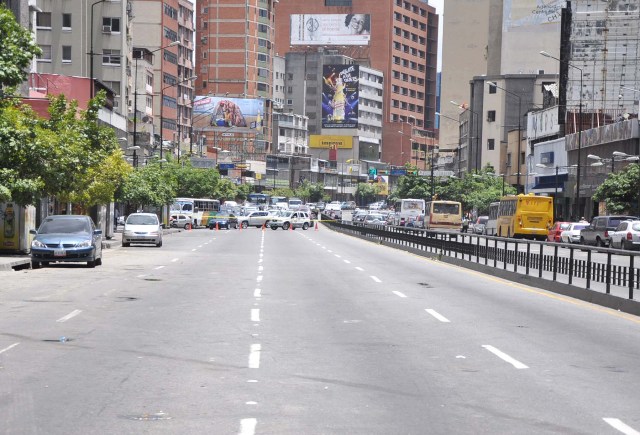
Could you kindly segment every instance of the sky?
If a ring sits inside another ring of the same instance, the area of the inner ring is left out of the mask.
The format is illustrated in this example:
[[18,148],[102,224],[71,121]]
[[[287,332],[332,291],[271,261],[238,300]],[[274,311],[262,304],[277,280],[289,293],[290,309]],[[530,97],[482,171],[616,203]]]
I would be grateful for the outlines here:
[[444,5],[444,0],[428,0],[428,4],[436,8],[436,12],[439,16],[439,34],[438,39],[439,43],[438,52],[438,56],[437,71],[441,71],[442,57],[442,52],[443,30],[443,22],[442,18]]

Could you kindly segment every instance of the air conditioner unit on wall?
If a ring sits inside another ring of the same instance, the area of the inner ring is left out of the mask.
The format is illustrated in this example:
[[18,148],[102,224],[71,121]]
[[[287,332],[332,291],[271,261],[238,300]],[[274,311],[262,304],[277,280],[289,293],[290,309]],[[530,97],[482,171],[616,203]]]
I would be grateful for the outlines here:
[[102,32],[105,33],[111,33],[111,26],[107,25],[106,25],[102,27]]

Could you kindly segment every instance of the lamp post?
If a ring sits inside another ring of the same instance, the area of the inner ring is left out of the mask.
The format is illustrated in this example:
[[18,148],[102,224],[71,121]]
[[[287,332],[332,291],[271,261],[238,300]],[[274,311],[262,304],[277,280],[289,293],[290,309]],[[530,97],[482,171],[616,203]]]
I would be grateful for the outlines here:
[[432,201],[435,194],[435,186],[434,181],[435,183],[434,176],[434,162],[435,146],[432,146],[431,153],[431,172],[430,176],[431,180],[430,193],[431,199]]
[[164,117],[163,119],[164,96],[164,90],[168,89],[168,88],[176,86],[187,81],[193,80],[197,78],[197,76],[193,76],[191,77],[185,78],[173,84],[161,88],[160,97],[161,95],[160,119],[160,161],[163,157],[163,148],[164,142],[163,137],[163,125]]
[[[478,113],[456,102],[457,101],[450,100],[450,103],[464,110],[468,110],[472,115],[476,117],[476,121],[474,122],[475,132],[476,130],[475,139],[475,172],[478,173],[479,171],[479,159],[480,151],[478,145],[478,126],[479,120],[478,122],[479,117]],[[470,149],[474,143],[469,139]],[[469,138],[472,139],[472,137]]]
[[104,2],[108,0],[99,0],[91,4],[90,41],[90,73],[89,71],[90,79],[90,98],[94,98],[94,55],[95,55],[93,47],[94,22],[94,7],[98,4]]
[[[137,91],[138,71],[138,63],[139,57],[135,58],[134,96],[134,103],[133,136],[133,146],[137,146],[137,109],[138,95]],[[174,41],[169,44],[163,47],[150,51],[151,55],[156,52],[179,44],[179,41]]]
[[517,187],[517,194],[521,193],[520,173],[521,169],[521,144],[522,140],[521,133],[521,96],[513,92],[509,91],[502,87],[498,86],[496,82],[488,81],[489,86],[493,86],[502,90],[506,93],[515,96],[518,100],[518,142],[517,151],[518,173],[516,181]]
[[582,216],[580,200],[580,189],[581,147],[582,118],[582,105],[583,83],[583,70],[574,65],[568,61],[560,59],[551,55],[545,51],[540,51],[541,55],[566,63],[570,67],[577,69],[580,73],[579,107],[579,115],[578,138],[578,149],[577,166],[576,189],[576,215]]

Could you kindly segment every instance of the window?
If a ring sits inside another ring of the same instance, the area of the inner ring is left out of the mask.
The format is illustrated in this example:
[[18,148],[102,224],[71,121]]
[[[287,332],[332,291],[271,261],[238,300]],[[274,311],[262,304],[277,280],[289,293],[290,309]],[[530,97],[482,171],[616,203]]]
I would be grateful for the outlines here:
[[178,16],[177,11],[176,9],[169,5],[165,3],[164,6],[164,14],[174,19],[177,19]]
[[172,41],[176,41],[178,38],[177,32],[176,32],[173,30],[166,27],[164,27],[164,37]]
[[260,24],[262,23],[258,24],[258,31],[264,33],[269,33],[269,27],[265,24]]
[[487,142],[487,150],[494,150],[495,144],[495,139],[488,139]]
[[43,62],[51,62],[51,45],[40,45],[41,51],[42,49],[42,54],[39,56],[38,61]]
[[120,31],[120,18],[114,17],[103,17],[103,33],[119,33]]
[[325,0],[325,6],[352,6],[352,0]]
[[72,27],[72,14],[68,13],[63,13],[62,16],[62,26],[63,30],[70,30]]
[[177,82],[177,78],[171,74],[165,73],[163,75],[163,83],[170,85],[175,85]]
[[163,59],[171,63],[176,64],[177,64],[177,56],[173,53],[170,52],[166,50],[163,50]]
[[202,83],[202,87],[205,88],[207,87],[207,81],[203,81]]
[[550,152],[545,152],[540,154],[540,163],[544,164],[545,165],[550,165],[554,164],[554,152],[552,151]]
[[266,54],[262,53],[258,53],[257,57],[258,61],[263,62],[268,62],[269,60],[269,56]]
[[150,96],[146,96],[146,107],[152,108],[153,106],[153,98]]
[[51,29],[51,13],[49,12],[38,12],[36,16],[36,27],[39,29]]
[[177,102],[175,98],[165,95],[163,97],[163,105],[169,108],[177,108]]
[[487,121],[490,122],[495,122],[496,116],[496,111],[494,110],[491,110],[487,111]]
[[120,65],[121,61],[120,52],[120,50],[110,49],[103,49],[102,64],[105,65]]
[[62,63],[71,63],[72,59],[72,47],[70,46],[62,46]]
[[260,77],[268,77],[269,75],[269,71],[266,69],[262,68],[258,68],[257,71],[257,75]]
[[266,18],[268,18],[269,17],[268,10],[259,8],[261,9],[258,10],[259,14],[259,17]]
[[263,83],[257,83],[257,90],[260,91],[267,91],[267,84]]

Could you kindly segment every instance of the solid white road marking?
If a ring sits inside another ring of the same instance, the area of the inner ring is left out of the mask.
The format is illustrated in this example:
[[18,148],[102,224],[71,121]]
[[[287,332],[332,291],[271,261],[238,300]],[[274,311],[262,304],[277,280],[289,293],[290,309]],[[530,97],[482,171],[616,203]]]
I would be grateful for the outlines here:
[[82,310],[78,310],[76,309],[67,315],[57,320],[56,322],[64,322],[76,316],[82,312]]
[[380,279],[375,276],[370,276],[374,281],[379,283],[382,282]]
[[172,262],[176,262],[180,259],[179,258],[175,258],[170,261]]
[[0,354],[1,354],[15,347],[21,343],[17,342],[3,349],[0,349]]
[[603,418],[604,421],[619,431],[627,435],[639,435],[640,433],[624,423],[620,420],[616,418]]
[[360,271],[364,271],[364,269],[360,267],[355,267],[355,269]]
[[254,297],[261,297],[261,290],[260,288],[256,288],[254,291]]
[[250,353],[249,358],[249,368],[259,368],[260,363],[260,359],[261,345],[259,344],[252,344]]
[[437,319],[442,322],[450,322],[448,319],[443,316],[432,309],[425,309],[425,311]]
[[260,316],[259,314],[260,310],[258,309],[252,309],[251,312],[251,321],[256,322],[260,322]]
[[254,435],[257,422],[257,418],[247,418],[241,420],[241,427],[239,435]]
[[408,297],[404,294],[398,291],[395,291],[391,292],[398,296],[402,298],[406,298]]
[[160,266],[159,266],[154,269],[157,270],[161,269],[165,267],[164,265]]
[[482,347],[486,349],[505,361],[513,365],[517,369],[525,369],[529,368],[529,367],[513,358],[501,351],[494,347],[490,345],[482,345]]

